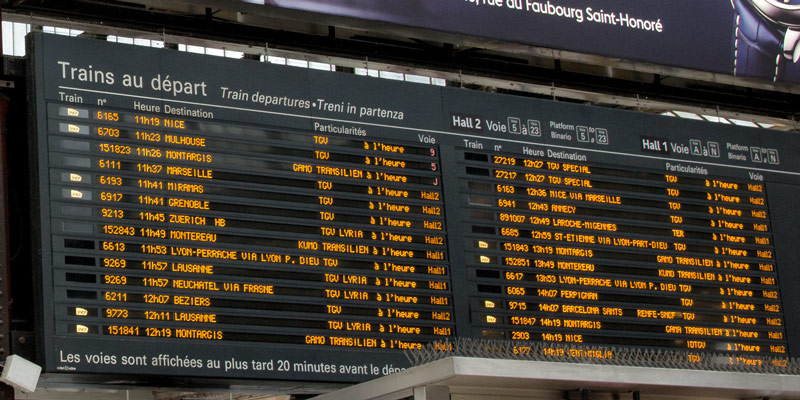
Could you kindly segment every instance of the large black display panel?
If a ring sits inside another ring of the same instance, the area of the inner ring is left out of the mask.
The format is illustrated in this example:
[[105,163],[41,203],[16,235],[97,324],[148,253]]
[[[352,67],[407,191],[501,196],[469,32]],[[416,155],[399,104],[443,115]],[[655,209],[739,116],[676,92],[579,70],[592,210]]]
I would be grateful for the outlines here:
[[[705,353],[728,353],[730,363],[757,363],[766,356],[784,358],[800,352],[798,320],[783,308],[799,300],[796,200],[800,171],[796,159],[797,139],[788,134],[687,121],[552,102],[414,84],[39,34],[31,36],[35,108],[33,144],[39,256],[41,362],[49,372],[339,381],[365,381],[409,366],[403,352],[452,337],[516,340],[521,354],[544,342],[552,355],[611,357],[619,346],[685,350],[688,363]],[[615,346],[599,352],[564,352],[562,344]]]

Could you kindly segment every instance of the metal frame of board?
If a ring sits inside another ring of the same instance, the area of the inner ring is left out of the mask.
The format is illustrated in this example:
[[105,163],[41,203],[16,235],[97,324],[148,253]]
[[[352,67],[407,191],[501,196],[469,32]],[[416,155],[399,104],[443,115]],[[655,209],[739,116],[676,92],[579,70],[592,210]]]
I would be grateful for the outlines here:
[[542,399],[658,399],[800,399],[800,376],[724,372],[617,366],[457,357],[450,357],[384,377],[318,396],[312,400],[392,400],[410,398],[419,400]]

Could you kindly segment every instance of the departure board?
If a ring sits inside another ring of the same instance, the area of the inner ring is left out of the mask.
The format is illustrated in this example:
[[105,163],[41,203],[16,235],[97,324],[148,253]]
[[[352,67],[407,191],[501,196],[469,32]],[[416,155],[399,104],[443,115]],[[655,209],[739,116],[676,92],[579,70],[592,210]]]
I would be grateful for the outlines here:
[[707,352],[730,354],[730,363],[753,364],[765,356],[785,359],[800,352],[800,321],[783,308],[799,300],[796,198],[800,182],[800,165],[793,158],[799,141],[790,134],[425,85],[40,34],[31,35],[32,93],[36,106],[32,135],[36,233],[40,306],[40,358],[47,371],[77,374],[123,374],[344,382],[363,381],[408,368],[405,351],[454,337],[513,340],[523,355],[535,343],[607,346],[607,350],[568,354],[555,345],[551,355],[614,358],[614,348],[646,347],[685,351],[688,362]]

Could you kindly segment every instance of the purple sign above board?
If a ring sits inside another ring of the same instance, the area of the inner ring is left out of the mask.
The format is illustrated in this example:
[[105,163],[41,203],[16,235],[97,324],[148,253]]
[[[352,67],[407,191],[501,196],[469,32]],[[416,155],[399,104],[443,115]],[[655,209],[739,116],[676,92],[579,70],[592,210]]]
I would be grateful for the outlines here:
[[800,0],[717,0],[713,1],[675,0],[406,0],[381,1],[364,0],[258,0],[257,3],[319,13],[350,17],[501,40],[551,48],[733,75],[759,78],[771,81],[800,83]]

